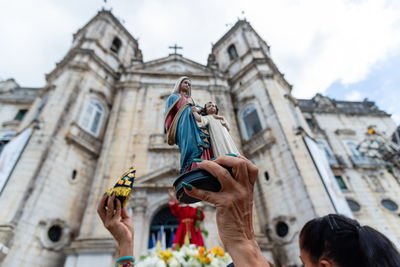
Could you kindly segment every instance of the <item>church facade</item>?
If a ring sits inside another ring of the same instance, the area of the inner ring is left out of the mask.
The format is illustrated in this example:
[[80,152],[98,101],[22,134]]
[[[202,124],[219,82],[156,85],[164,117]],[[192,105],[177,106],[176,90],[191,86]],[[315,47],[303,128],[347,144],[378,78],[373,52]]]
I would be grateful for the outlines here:
[[[400,177],[397,169],[388,170],[358,151],[357,146],[364,138],[368,126],[372,125],[389,136],[396,130],[395,124],[388,114],[380,110],[371,101],[355,102],[336,101],[318,94],[311,100],[295,99],[291,93],[291,87],[270,57],[269,47],[246,20],[240,20],[214,44],[206,67],[176,53],[144,63],[138,42],[109,11],[102,10],[74,35],[72,47],[66,55],[46,77],[46,86],[42,88],[23,88],[11,79],[0,84],[0,144],[2,149],[0,163],[0,265],[13,267],[26,265],[48,267],[113,266],[116,255],[116,245],[96,214],[97,205],[105,190],[113,185],[119,176],[133,165],[137,170],[134,190],[128,206],[134,221],[135,235],[135,256],[141,255],[152,244],[152,236],[163,227],[169,239],[176,223],[169,213],[167,191],[179,173],[179,151],[176,146],[169,146],[166,142],[163,126],[165,104],[176,80],[182,76],[190,76],[192,80],[192,97],[200,106],[211,100],[218,104],[220,114],[226,118],[231,127],[230,133],[241,152],[259,168],[259,175],[255,187],[254,220],[257,239],[265,256],[277,265],[300,266],[298,243],[299,232],[304,223],[312,218],[330,213],[342,213],[374,227],[388,236],[396,245],[400,245],[400,216],[398,206],[400,202]],[[215,208],[203,202],[205,220],[202,226],[208,233],[205,243],[209,247],[220,245],[215,220]]]

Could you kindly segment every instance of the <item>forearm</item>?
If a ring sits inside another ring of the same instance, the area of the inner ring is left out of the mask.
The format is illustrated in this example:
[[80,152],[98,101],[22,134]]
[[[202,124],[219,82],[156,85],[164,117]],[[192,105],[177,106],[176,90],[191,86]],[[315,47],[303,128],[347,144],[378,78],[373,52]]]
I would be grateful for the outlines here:
[[268,267],[270,266],[268,262],[263,255],[260,248],[255,240],[250,240],[234,244],[228,244],[227,249],[232,259],[235,266],[236,267],[254,266],[255,267]]

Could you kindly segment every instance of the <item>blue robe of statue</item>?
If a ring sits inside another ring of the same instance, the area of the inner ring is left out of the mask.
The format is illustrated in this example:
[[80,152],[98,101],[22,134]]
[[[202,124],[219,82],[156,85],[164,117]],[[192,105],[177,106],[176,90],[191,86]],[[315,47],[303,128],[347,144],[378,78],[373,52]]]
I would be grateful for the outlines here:
[[[191,165],[194,158],[201,158],[204,151],[210,147],[208,132],[208,128],[199,128],[195,120],[195,118],[192,112],[192,104],[184,97],[178,94],[171,94],[167,100],[167,103],[165,111],[165,127],[168,137],[168,144],[170,145],[177,144],[179,148],[181,157],[180,161],[181,173],[184,173]],[[209,157],[202,157],[207,159]]]

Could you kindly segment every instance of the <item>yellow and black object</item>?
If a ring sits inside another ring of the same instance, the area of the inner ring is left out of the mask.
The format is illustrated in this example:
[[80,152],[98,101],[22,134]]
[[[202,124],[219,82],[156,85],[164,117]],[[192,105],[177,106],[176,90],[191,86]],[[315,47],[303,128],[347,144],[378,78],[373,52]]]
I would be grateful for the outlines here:
[[[107,191],[106,192],[109,197],[112,193],[113,191],[116,196],[116,199],[118,199],[121,201],[122,207],[125,207],[126,203],[128,202],[131,191],[133,187],[136,170],[135,168],[131,168],[121,176],[117,183],[114,185],[115,186]],[[117,203],[114,203],[114,208],[116,204]],[[106,202],[104,203],[107,203],[107,199]]]

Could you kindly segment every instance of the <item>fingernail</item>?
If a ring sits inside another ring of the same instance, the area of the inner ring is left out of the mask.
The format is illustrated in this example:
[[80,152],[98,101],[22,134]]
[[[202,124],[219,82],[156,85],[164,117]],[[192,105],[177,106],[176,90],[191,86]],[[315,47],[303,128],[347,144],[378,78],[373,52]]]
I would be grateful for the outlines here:
[[233,153],[228,153],[225,155],[236,157],[238,157],[238,155]]
[[209,160],[212,161],[218,158],[216,157],[214,157]]
[[114,195],[114,191],[113,191],[110,196],[113,196]]
[[107,195],[107,192],[105,192],[103,196],[103,197]]
[[201,162],[204,160],[200,158],[195,158],[194,157],[193,162]]
[[191,185],[186,183],[187,182],[182,182],[183,187],[190,191],[192,190],[192,186]]

